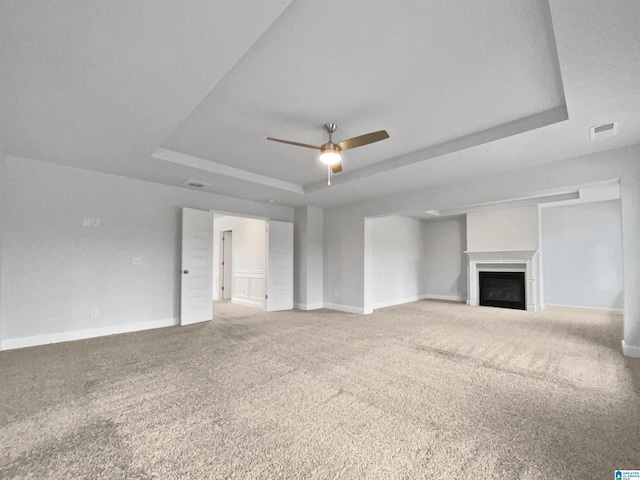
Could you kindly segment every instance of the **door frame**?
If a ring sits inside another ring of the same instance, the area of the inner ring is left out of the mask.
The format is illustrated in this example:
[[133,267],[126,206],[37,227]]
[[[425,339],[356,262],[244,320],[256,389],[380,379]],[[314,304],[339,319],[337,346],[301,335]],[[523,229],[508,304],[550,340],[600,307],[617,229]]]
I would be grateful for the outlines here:
[[[250,220],[261,220],[265,222],[265,227],[267,230],[265,234],[265,265],[264,269],[265,295],[267,290],[268,262],[268,226],[270,221],[270,217],[263,217],[254,215],[242,214],[234,212],[211,209],[208,211],[212,212],[214,218],[213,223],[213,228],[215,233],[216,216],[224,216],[240,218]],[[267,303],[266,298],[263,301],[262,310],[267,312]],[[220,287],[218,286],[217,292],[219,296],[219,300],[223,300]],[[218,268],[222,269],[222,266],[218,264]],[[213,252],[214,247],[213,243],[211,247]],[[220,275],[218,278],[218,283],[220,283]],[[232,274],[232,280],[233,278],[233,272]],[[223,231],[220,232],[222,235]]]
[[[218,266],[219,270],[218,281],[218,290],[219,300],[221,301],[228,300],[224,297],[225,291],[223,290],[227,283],[227,279],[231,285],[233,277],[231,270],[230,274],[230,278],[225,278],[225,274],[224,255],[226,247],[226,243],[224,239],[224,234],[228,232],[231,236],[231,242],[233,241],[232,229],[220,231],[219,242],[219,249]],[[233,249],[233,244],[231,243],[231,249]],[[233,269],[233,263],[230,268]],[[229,296],[229,301],[231,298]],[[231,287],[231,291],[233,290]]]

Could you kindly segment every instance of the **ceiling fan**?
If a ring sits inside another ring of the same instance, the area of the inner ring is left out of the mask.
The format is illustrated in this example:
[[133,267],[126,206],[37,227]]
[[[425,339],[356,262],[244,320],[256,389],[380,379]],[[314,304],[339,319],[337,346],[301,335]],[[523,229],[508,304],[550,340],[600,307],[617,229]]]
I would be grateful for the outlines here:
[[389,138],[389,134],[384,130],[369,133],[355,137],[336,143],[332,142],[332,133],[336,131],[337,125],[333,123],[326,123],[324,128],[330,136],[328,142],[320,146],[318,146],[291,141],[268,137],[267,140],[279,142],[292,145],[320,150],[320,161],[328,166],[328,184],[330,185],[331,177],[331,173],[338,173],[342,171],[341,157],[340,152],[346,150],[362,146]]

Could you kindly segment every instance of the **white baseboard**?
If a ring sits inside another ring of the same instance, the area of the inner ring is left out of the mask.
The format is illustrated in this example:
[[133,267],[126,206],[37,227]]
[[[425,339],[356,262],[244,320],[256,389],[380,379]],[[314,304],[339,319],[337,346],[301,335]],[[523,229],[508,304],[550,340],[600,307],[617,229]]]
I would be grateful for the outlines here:
[[625,356],[633,358],[640,358],[640,346],[627,345],[623,339],[622,341],[622,351]]
[[426,294],[422,295],[402,298],[383,302],[379,302],[373,305],[371,309],[367,309],[346,305],[330,303],[322,303],[306,304],[298,303],[294,304],[294,308],[302,310],[311,310],[323,308],[350,313],[361,314],[370,314],[373,310],[406,303],[427,299],[452,301],[457,302],[465,302],[467,297],[440,295],[436,295]]
[[372,306],[373,310],[384,308],[391,306],[399,305],[427,299],[430,300],[440,300],[456,302],[465,302],[467,297],[453,296],[443,295],[425,294],[422,295],[409,297],[382,302],[377,303]]
[[231,302],[235,304],[236,304],[264,309],[264,301],[260,299],[256,299],[242,298],[232,297]]
[[557,307],[564,308],[579,309],[588,311],[589,310],[607,313],[622,315],[623,313],[623,309],[603,308],[599,307],[595,307],[574,305],[567,305],[547,303],[546,302],[545,307]]
[[428,297],[425,295],[419,295],[421,296],[404,297],[404,298],[389,300],[390,301],[379,302],[372,305],[372,309],[375,310],[392,306],[394,306],[426,299]]
[[428,294],[427,295],[423,295],[420,299],[440,300],[456,302],[467,302],[467,300],[466,296],[464,297],[460,296],[442,295]]
[[300,310],[314,310],[324,308],[324,307],[323,303],[301,304],[303,303],[294,303],[294,308]]
[[179,325],[179,319],[175,318],[161,320],[119,325],[92,329],[56,333],[2,340],[1,345],[1,350],[8,350],[48,344],[65,342],[132,332]]
[[364,308],[360,307],[356,307],[345,305],[336,304],[328,303],[324,303],[324,308],[348,313],[363,314],[372,312],[366,312]]

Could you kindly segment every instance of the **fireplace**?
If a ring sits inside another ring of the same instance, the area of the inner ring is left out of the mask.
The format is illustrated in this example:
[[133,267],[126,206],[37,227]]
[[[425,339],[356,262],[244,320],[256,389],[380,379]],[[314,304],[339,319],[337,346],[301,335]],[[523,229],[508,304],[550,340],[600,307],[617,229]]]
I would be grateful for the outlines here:
[[479,271],[479,305],[526,310],[525,293],[525,272],[520,272]]
[[[505,305],[493,305],[511,308],[522,308],[528,311],[541,311],[543,307],[539,266],[538,250],[524,250],[520,251],[469,251],[465,252],[468,256],[468,277],[467,304],[474,306],[490,304],[480,302],[481,293],[480,278],[480,273],[501,274],[502,278],[498,284],[504,292],[498,293],[499,288],[489,287],[492,293],[487,292],[485,296],[496,297],[503,296],[502,301],[515,302],[512,298],[517,290],[523,296],[517,299],[517,307],[513,304]],[[505,289],[502,282],[510,276],[505,274],[516,274],[521,277],[524,290],[518,290]],[[496,280],[489,282],[495,285]],[[523,308],[520,302],[525,302]],[[499,299],[493,298],[489,301]]]

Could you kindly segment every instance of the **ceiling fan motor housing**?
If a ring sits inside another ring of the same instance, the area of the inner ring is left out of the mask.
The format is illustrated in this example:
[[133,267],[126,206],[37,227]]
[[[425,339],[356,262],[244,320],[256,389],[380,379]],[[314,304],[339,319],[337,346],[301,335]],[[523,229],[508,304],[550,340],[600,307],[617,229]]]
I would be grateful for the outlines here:
[[321,146],[320,160],[324,163],[328,165],[333,165],[340,162],[341,158],[340,154],[341,148],[336,144],[330,141]]

